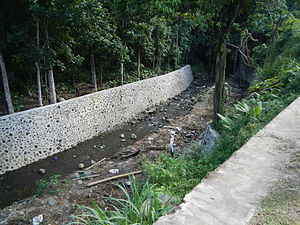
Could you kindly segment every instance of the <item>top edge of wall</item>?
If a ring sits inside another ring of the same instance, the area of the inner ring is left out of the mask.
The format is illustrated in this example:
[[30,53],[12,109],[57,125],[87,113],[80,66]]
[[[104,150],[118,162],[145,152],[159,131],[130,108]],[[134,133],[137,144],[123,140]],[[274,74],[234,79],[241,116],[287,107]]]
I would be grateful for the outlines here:
[[43,106],[37,107],[19,112],[14,113],[1,116],[0,115],[0,119],[4,119],[8,118],[12,116],[20,115],[25,113],[32,112],[50,107],[54,107],[56,106],[63,105],[71,101],[74,101],[79,99],[83,99],[87,97],[99,94],[100,92],[102,93],[107,92],[113,90],[120,89],[127,86],[132,84],[137,83],[143,82],[147,80],[151,80],[156,78],[159,77],[167,76],[178,71],[182,70],[186,68],[190,68],[190,65],[186,65],[181,68],[174,71],[170,72],[166,74],[159,75],[151,78],[145,79],[130,83],[122,85],[116,87],[110,88],[92,93],[77,97],[73,98],[60,102],[54,103],[56,104],[51,104]]

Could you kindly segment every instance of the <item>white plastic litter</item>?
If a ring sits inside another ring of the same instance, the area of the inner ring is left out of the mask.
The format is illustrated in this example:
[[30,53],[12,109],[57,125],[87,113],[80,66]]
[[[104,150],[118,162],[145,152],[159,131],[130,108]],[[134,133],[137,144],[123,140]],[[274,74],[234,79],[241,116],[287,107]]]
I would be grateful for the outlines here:
[[43,221],[43,215],[41,214],[37,216],[32,219],[32,225],[38,225],[42,223]]
[[119,169],[111,169],[110,168],[109,173],[114,174],[118,174],[119,173]]

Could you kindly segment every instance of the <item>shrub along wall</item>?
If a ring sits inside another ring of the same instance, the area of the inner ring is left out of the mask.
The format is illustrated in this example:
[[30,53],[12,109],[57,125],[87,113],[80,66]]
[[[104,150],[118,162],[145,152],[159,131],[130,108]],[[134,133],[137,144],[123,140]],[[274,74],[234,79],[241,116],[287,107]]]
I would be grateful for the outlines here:
[[59,103],[14,114],[0,117],[0,174],[13,170],[47,157],[54,154],[68,149],[101,133],[129,120],[148,108],[160,103],[182,92],[191,84],[193,77],[190,66],[186,66],[178,70],[158,77],[140,81],[76,98]]

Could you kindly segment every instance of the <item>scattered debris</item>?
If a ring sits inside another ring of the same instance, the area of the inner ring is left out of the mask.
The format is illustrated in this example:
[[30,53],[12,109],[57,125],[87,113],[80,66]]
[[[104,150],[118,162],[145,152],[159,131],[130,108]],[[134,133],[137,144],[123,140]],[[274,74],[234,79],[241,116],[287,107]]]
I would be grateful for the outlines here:
[[153,141],[155,139],[152,137],[148,137],[147,140],[149,141]]
[[45,172],[45,169],[42,168],[37,171],[42,175],[45,174],[46,170]]
[[54,206],[56,204],[56,200],[53,198],[49,198],[47,202],[49,206]]
[[162,140],[158,140],[157,143],[159,145],[163,145],[164,143],[164,141]]
[[165,119],[166,122],[170,123],[174,121],[174,119]]
[[174,144],[176,132],[172,130],[170,130],[170,144],[169,142],[170,152],[173,157],[174,155]]
[[88,179],[98,177],[102,175],[100,174],[96,174],[88,176],[87,176],[80,178],[82,177],[75,179],[74,180],[74,181],[79,180],[83,178],[84,179]]
[[71,179],[76,179],[80,178],[80,174],[77,172],[68,177]]
[[137,155],[141,152],[141,149],[139,149],[130,154],[126,155],[122,155],[120,158],[120,159],[124,159],[136,156]]
[[115,176],[107,178],[97,181],[87,184],[87,187],[89,187],[102,183],[113,180],[129,176],[139,174],[143,172],[141,171],[134,171],[136,172],[132,172],[128,173]]
[[53,161],[57,161],[58,159],[59,158],[55,156],[51,156],[51,158]]
[[189,138],[193,136],[193,134],[191,133],[189,133],[184,136],[188,138]]
[[183,129],[181,127],[167,126],[163,126],[163,129],[172,129],[177,131],[179,132]]
[[137,139],[137,135],[133,134],[131,134],[131,138],[132,140],[136,140]]
[[101,163],[107,159],[108,158],[105,158],[101,159],[101,160],[86,168],[85,170],[89,170],[93,168]]
[[86,166],[82,163],[80,163],[79,165],[78,163],[78,168],[81,169],[82,169]]
[[148,145],[147,150],[166,150],[166,147],[164,146],[149,146]]
[[41,213],[40,215],[33,217],[32,221],[32,225],[38,225],[42,223],[43,221],[43,216]]
[[[151,121],[151,129],[152,133],[143,133],[140,129],[140,124],[132,123],[137,125],[127,129],[123,128],[123,131],[118,131],[112,136],[120,142],[115,144],[122,147],[119,150],[113,153],[114,155],[107,159],[102,159],[96,162],[102,154],[102,152],[96,152],[99,156],[93,156],[90,158],[84,157],[79,153],[69,155],[79,159],[75,165],[79,166],[79,163],[85,163],[84,167],[69,177],[75,182],[69,182],[67,187],[60,187],[64,190],[59,193],[54,207],[49,207],[47,203],[49,196],[45,196],[40,200],[34,201],[28,205],[33,208],[48,206],[49,211],[45,212],[35,211],[33,215],[26,212],[26,216],[30,218],[41,213],[45,214],[43,223],[52,224],[58,223],[63,225],[62,216],[68,216],[70,211],[75,211],[77,203],[82,204],[88,204],[91,198],[101,202],[103,197],[116,196],[115,190],[111,189],[112,181],[120,178],[121,182],[129,186],[131,185],[127,178],[129,175],[141,173],[140,168],[141,163],[145,158],[150,161],[156,160],[161,151],[169,151],[169,145],[171,141],[170,135],[174,135],[173,147],[179,146],[178,151],[188,142],[197,138],[197,134],[206,127],[206,123],[211,119],[208,115],[210,111],[204,107],[210,102],[201,105],[200,103],[206,99],[205,95],[197,104],[191,104],[191,94],[188,100],[183,102],[190,110],[190,114],[178,114],[179,118],[172,115],[174,110],[181,111],[180,108],[174,105],[175,109],[171,108],[166,109],[165,106],[157,108],[162,113],[157,112],[157,116],[155,113],[155,119]],[[99,150],[104,143],[99,143],[97,138],[97,142],[91,145],[95,150]],[[175,119],[170,125],[160,119],[164,117]],[[144,115],[148,117],[142,122],[146,128],[149,123],[149,117],[153,117],[153,115]],[[113,168],[119,169],[119,173],[114,175],[107,172]],[[57,210],[61,216],[59,220],[52,214]],[[132,134],[138,134],[139,140],[132,141]],[[89,187],[102,183],[104,183],[96,188],[92,188],[88,190],[84,187]],[[173,201],[167,196],[163,196],[164,201]],[[189,133],[193,134],[190,139],[184,136]],[[124,138],[120,138],[120,132],[124,132]],[[62,211],[57,209],[61,206],[65,207]],[[121,139],[125,139],[124,143],[120,143]],[[104,150],[111,150],[107,146]],[[132,173],[126,174],[130,171],[137,171]],[[107,205],[104,201],[103,206]],[[46,166],[47,174],[49,172]]]
[[111,174],[118,174],[119,173],[119,169],[110,169],[108,172]]
[[88,171],[84,171],[86,172],[83,172],[81,176],[83,177],[87,177],[92,175],[92,172]]

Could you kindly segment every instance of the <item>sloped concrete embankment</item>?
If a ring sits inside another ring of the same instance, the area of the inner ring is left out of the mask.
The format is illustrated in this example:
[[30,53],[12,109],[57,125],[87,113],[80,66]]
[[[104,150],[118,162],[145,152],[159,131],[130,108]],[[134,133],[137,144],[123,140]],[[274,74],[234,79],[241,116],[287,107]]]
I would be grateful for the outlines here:
[[248,141],[244,146],[233,154],[229,159],[213,172],[189,193],[184,199],[184,201],[174,213],[160,218],[154,225],[181,225],[185,224],[194,225],[239,225],[248,224],[255,212],[260,202],[268,193],[273,186],[284,176],[284,168],[289,166],[290,158],[296,152],[300,152],[300,97],[289,106],[269,123],[269,124]]
[[0,117],[0,175],[45,158],[54,154],[71,148],[82,142],[111,129],[116,126],[130,120],[148,108],[165,101],[169,98],[173,97],[188,88],[192,81],[193,77],[190,66],[186,66],[171,73],[118,87],[98,92],[59,103],[14,114]]

